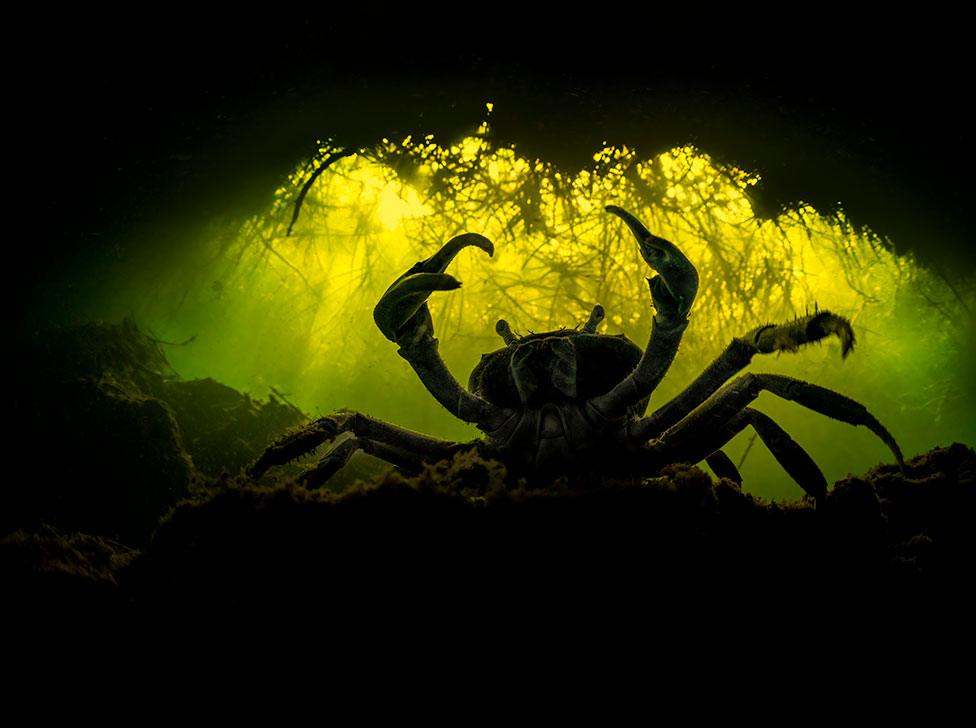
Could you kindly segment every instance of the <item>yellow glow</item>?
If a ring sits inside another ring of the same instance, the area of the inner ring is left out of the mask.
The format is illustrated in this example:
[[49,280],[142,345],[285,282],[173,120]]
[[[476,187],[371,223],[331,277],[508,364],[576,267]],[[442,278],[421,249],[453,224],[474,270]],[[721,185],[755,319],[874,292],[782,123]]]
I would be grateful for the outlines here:
[[393,231],[399,229],[406,218],[419,216],[430,212],[429,208],[424,204],[415,188],[411,187],[404,188],[396,183],[390,183],[385,186],[379,194],[376,211],[377,216],[387,230]]
[[[639,214],[655,232],[674,241],[699,267],[703,283],[696,309],[712,334],[731,335],[768,318],[790,316],[815,301],[829,298],[834,309],[850,314],[857,302],[850,286],[840,285],[850,273],[835,257],[813,254],[819,240],[841,250],[866,250],[885,259],[885,270],[898,271],[894,257],[875,241],[855,237],[843,220],[828,221],[807,207],[766,223],[756,219],[746,190],[758,177],[718,165],[707,155],[692,147],[679,148],[642,161],[629,146],[605,146],[593,154],[595,168],[568,177],[539,160],[526,159],[510,148],[493,148],[480,133],[443,148],[429,135],[421,142],[386,142],[378,159],[348,158],[322,176],[305,203],[312,211],[303,218],[301,268],[306,278],[327,290],[349,290],[351,296],[322,315],[343,318],[350,306],[364,308],[414,259],[427,257],[439,243],[464,230],[475,230],[495,240],[499,255],[493,260],[474,258],[475,271],[487,284],[454,296],[434,297],[432,308],[443,307],[439,328],[455,334],[454,321],[477,320],[489,331],[492,311],[509,318],[516,327],[535,330],[578,323],[588,307],[599,301],[610,310],[610,318],[639,341],[637,330],[649,324],[649,312],[640,281],[647,271],[624,229],[602,210],[607,203],[619,204]],[[416,175],[408,181],[391,173],[394,158],[412,159]],[[336,283],[353,281],[369,267],[370,285],[336,289]],[[273,245],[285,255],[295,240],[278,238]],[[890,285],[873,270],[871,287]],[[321,254],[309,256],[308,239]],[[766,301],[764,311],[757,311],[756,300]]]
[[[313,160],[295,172],[267,215],[248,221],[231,244],[219,241],[228,266],[222,279],[243,313],[278,323],[266,344],[255,351],[273,350],[259,368],[263,376],[296,382],[310,408],[357,407],[404,425],[443,436],[467,438],[476,434],[428,403],[427,393],[372,323],[371,310],[390,282],[459,232],[479,232],[495,242],[495,257],[465,250],[448,271],[464,283],[460,290],[431,297],[430,306],[442,354],[462,381],[482,353],[499,347],[494,322],[503,317],[520,333],[581,324],[597,302],[607,309],[606,333],[624,333],[643,346],[653,317],[645,277],[651,275],[622,221],[603,212],[608,203],[630,209],[653,232],[674,242],[697,266],[702,282],[682,348],[655,401],[680,391],[734,337],[767,322],[785,321],[818,305],[854,320],[858,338],[857,353],[841,364],[835,341],[803,351],[802,356],[761,358],[760,370],[787,373],[844,391],[858,380],[880,418],[896,430],[898,413],[918,412],[933,400],[932,383],[946,381],[947,351],[958,347],[950,324],[961,304],[945,283],[868,232],[857,232],[843,215],[825,216],[807,205],[770,219],[758,219],[748,192],[759,180],[756,174],[720,164],[701,150],[686,145],[646,159],[631,147],[604,145],[593,153],[591,166],[572,175],[509,147],[494,146],[485,123],[474,135],[443,146],[431,136],[386,141],[365,153],[340,159],[316,179],[292,234],[285,235],[298,191],[315,168]],[[776,416],[801,421],[800,431],[822,425],[789,409]],[[379,389],[370,382],[378,369],[390,383]],[[293,352],[279,365],[282,347]],[[356,401],[346,398],[356,382]],[[320,159],[331,151],[322,144]]]

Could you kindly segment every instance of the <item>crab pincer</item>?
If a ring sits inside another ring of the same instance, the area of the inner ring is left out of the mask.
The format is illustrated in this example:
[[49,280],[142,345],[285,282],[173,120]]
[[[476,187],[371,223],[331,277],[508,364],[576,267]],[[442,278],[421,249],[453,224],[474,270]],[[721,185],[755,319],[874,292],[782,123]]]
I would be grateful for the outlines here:
[[474,233],[465,233],[451,239],[433,256],[417,263],[391,284],[374,309],[374,321],[386,338],[401,345],[416,341],[425,334],[433,335],[433,327],[426,301],[434,291],[454,290],[461,286],[461,282],[443,272],[460,251],[467,247],[478,247],[492,256],[494,252],[493,244],[484,236]]
[[643,224],[627,211],[614,205],[607,205],[604,210],[622,218],[636,237],[641,255],[645,261],[658,275],[647,280],[655,306],[662,315],[682,319],[687,315],[698,291],[699,279],[697,271],[684,254],[672,243],[649,232]]

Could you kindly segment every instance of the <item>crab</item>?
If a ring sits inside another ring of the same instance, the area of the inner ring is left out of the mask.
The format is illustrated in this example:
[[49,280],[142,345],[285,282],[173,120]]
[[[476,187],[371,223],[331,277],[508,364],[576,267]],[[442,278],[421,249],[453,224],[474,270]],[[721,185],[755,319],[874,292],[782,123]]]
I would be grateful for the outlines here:
[[732,340],[720,355],[678,395],[646,415],[649,400],[677,353],[699,285],[697,269],[673,243],[650,233],[640,221],[622,208],[610,205],[605,210],[621,219],[635,236],[641,257],[656,274],[648,280],[654,312],[649,342],[643,350],[623,334],[611,335],[597,333],[606,311],[598,304],[581,327],[518,336],[504,319],[495,326],[505,346],[481,357],[465,389],[450,372],[440,356],[427,301],[433,292],[457,289],[462,284],[444,271],[462,249],[473,246],[493,256],[494,245],[482,235],[468,232],[454,237],[430,258],[417,263],[391,284],[374,309],[374,321],[384,336],[399,346],[399,354],[412,367],[430,394],[455,417],[475,425],[485,436],[470,443],[452,442],[421,434],[352,410],[316,419],[270,446],[248,470],[251,477],[260,478],[268,469],[307,454],[349,432],[318,463],[299,478],[307,488],[321,487],[358,451],[364,451],[411,473],[471,448],[538,483],[562,477],[580,481],[608,476],[647,477],[672,464],[706,462],[715,474],[742,486],[741,474],[721,448],[749,425],[803,492],[820,502],[827,493],[827,480],[813,459],[772,418],[749,406],[764,390],[836,420],[866,427],[888,446],[901,466],[903,453],[887,429],[861,403],[827,388],[779,374],[748,373],[733,379],[758,354],[797,351],[801,346],[833,336],[839,339],[843,358],[852,351],[856,339],[849,320],[823,309],[780,325],[766,324]]

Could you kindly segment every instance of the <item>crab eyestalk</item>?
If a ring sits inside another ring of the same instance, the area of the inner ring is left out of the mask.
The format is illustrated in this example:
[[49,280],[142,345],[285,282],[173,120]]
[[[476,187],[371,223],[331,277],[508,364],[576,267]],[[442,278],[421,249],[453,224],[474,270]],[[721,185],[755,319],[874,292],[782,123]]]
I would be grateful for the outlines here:
[[460,281],[443,272],[464,247],[478,247],[492,256],[495,248],[488,239],[476,233],[465,233],[451,239],[436,253],[426,260],[417,263],[391,284],[374,309],[374,320],[380,330],[388,340],[401,344],[415,339],[426,334],[433,335],[432,323],[425,302],[434,291],[454,290],[461,286]]
[[649,232],[643,224],[628,212],[617,206],[609,205],[605,210],[619,217],[626,223],[637,240],[641,255],[650,268],[659,274],[648,280],[653,300],[659,313],[668,318],[685,318],[697,294],[699,282],[697,270],[680,250],[672,243]]
[[603,321],[605,317],[605,310],[602,305],[597,304],[593,309],[588,320],[583,327],[583,332],[591,334],[595,334],[599,326]]
[[519,337],[513,333],[508,322],[500,318],[495,327],[496,331],[502,338],[506,346],[512,346],[517,342]]

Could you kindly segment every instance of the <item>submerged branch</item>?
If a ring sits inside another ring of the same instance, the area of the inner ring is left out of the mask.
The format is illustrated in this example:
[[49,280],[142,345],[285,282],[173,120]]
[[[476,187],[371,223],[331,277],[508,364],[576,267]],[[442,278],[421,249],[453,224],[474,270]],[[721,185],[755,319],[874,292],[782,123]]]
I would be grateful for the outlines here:
[[345,149],[336,151],[328,155],[319,167],[311,174],[309,178],[304,184],[296,200],[292,217],[286,232],[286,237],[291,235],[293,229],[298,219],[304,201],[309,191],[319,176],[323,173],[337,160],[357,153],[357,149],[350,147]]
[[197,338],[196,334],[192,335],[182,342],[174,342],[162,340],[155,337],[151,331],[145,335],[147,339],[157,344],[172,346],[186,346],[194,342]]
[[300,269],[293,264],[278,251],[274,247],[271,243],[263,234],[258,234],[262,244],[269,253],[277,258],[301,279],[307,288],[311,293],[316,294],[316,289]]
[[946,285],[962,308],[967,314],[972,313],[965,299],[947,275],[941,266],[933,266],[932,270]]

